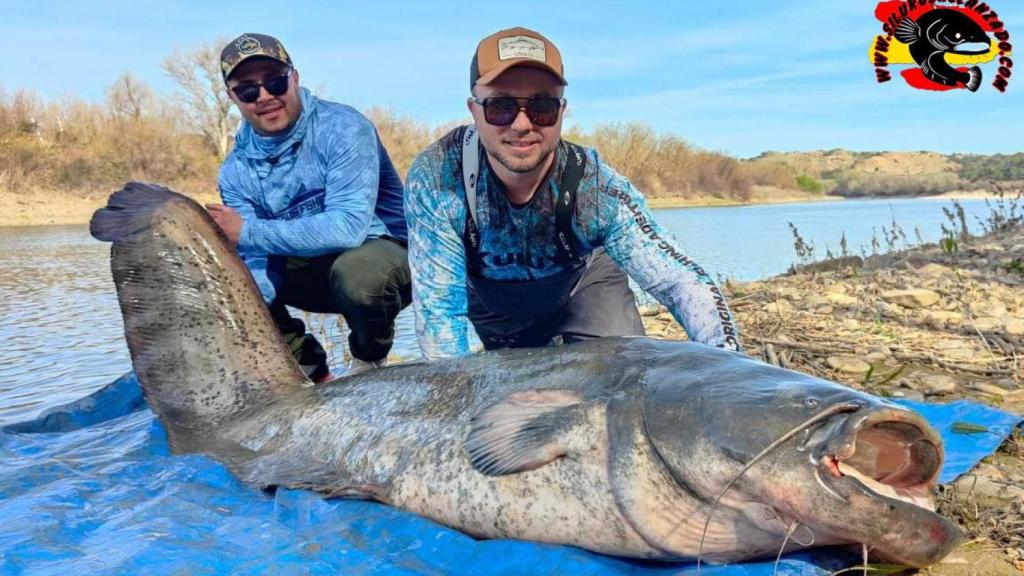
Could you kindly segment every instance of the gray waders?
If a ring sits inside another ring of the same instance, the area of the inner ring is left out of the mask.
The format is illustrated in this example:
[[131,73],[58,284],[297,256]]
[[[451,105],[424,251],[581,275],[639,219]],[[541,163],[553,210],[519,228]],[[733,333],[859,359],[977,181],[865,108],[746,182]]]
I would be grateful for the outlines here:
[[556,227],[552,239],[556,246],[562,271],[544,278],[526,281],[498,281],[485,278],[480,272],[479,241],[480,237],[476,224],[476,190],[479,173],[479,141],[475,130],[467,126],[462,137],[462,163],[468,211],[463,237],[467,255],[468,316],[486,349],[546,346],[551,343],[567,343],[600,337],[644,334],[644,329],[628,279],[601,247],[584,256],[572,227],[576,193],[585,168],[586,157],[581,147],[568,143],[570,151],[559,185],[560,193],[555,211]]

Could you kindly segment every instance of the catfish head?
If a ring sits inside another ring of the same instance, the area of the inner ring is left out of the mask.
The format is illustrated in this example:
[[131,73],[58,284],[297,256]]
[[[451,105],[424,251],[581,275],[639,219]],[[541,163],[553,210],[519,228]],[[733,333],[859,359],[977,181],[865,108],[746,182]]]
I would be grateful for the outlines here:
[[[766,364],[736,353],[724,352],[694,344],[684,345],[653,342],[642,384],[643,393],[636,409],[644,438],[681,493],[700,502],[700,552],[710,559],[729,561],[777,553],[786,539],[788,549],[834,544],[861,543],[883,560],[918,567],[930,565],[945,557],[959,542],[960,532],[953,522],[935,513],[932,497],[944,458],[941,437],[916,412],[834,383]],[[660,547],[693,556],[692,544],[697,528],[691,518],[671,531],[662,529]]]

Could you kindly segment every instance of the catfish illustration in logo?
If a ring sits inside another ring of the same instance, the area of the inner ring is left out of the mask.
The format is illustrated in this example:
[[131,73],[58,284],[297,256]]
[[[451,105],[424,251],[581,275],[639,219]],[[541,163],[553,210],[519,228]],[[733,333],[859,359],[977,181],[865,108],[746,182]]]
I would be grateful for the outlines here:
[[[926,78],[943,85],[950,86],[964,85],[972,92],[977,91],[982,81],[982,70],[977,66],[973,66],[964,73],[954,68],[944,59],[947,53],[971,55],[984,54],[990,50],[991,42],[988,36],[978,23],[961,12],[950,9],[934,9],[914,20],[905,18],[895,32],[896,38],[909,46],[911,55],[922,70]],[[983,43],[985,48],[975,51],[960,50],[961,45],[969,43]]]

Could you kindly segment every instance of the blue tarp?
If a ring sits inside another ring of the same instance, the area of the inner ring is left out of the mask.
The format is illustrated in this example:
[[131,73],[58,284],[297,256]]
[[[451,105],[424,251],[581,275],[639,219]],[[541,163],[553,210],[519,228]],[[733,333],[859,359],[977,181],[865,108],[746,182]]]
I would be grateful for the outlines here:
[[[281,489],[270,495],[241,485],[225,468],[204,456],[171,456],[162,427],[145,405],[136,380],[128,375],[90,397],[26,423],[16,424],[0,431],[0,574],[222,574],[226,573],[335,574],[554,574],[662,576],[696,574],[695,565],[636,562],[599,555],[574,548],[513,541],[478,541],[413,514],[371,502],[323,499],[312,492]],[[923,414],[941,432],[946,442],[947,460],[941,479],[950,481],[992,452],[1024,418],[976,403],[963,401],[945,405],[906,403]],[[824,575],[857,561],[839,550],[817,550],[784,557],[778,575]],[[772,561],[731,566],[702,567],[707,576],[738,576],[772,574]],[[952,428],[958,421],[985,426],[989,432],[961,434]]]

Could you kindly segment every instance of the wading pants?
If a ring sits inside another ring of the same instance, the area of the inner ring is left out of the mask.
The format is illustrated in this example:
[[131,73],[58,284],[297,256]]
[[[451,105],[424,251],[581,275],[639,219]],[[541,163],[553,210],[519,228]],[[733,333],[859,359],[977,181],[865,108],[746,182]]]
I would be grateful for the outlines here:
[[284,263],[284,277],[270,310],[290,349],[302,368],[313,381],[319,380],[329,372],[326,352],[313,335],[306,333],[304,322],[290,316],[285,305],[315,313],[334,313],[343,315],[350,329],[349,345],[352,356],[363,361],[372,362],[384,359],[392,347],[395,329],[394,322],[399,312],[411,302],[411,277],[407,259],[407,250],[403,245],[389,238],[374,238],[355,248],[336,254],[310,258],[288,257]]
[[585,266],[538,280],[513,282],[497,281],[471,276],[468,283],[469,303],[468,316],[486,349],[546,346],[551,343],[568,343],[607,336],[644,335],[644,327],[626,276],[601,248],[588,257]]

